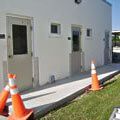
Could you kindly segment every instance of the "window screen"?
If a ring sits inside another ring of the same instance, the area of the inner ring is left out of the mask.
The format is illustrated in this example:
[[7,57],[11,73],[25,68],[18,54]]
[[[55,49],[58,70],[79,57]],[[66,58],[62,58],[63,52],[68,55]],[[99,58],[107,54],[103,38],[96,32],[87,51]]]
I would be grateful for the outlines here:
[[88,28],[86,33],[87,37],[91,37],[92,35],[92,29],[90,29]]
[[51,25],[51,33],[58,33],[58,30],[57,25]]
[[27,26],[23,25],[17,25],[13,24],[12,27],[13,41],[13,53],[14,55],[21,54],[27,54]]
[[73,31],[73,51],[79,51],[79,31]]
[[51,33],[58,34],[60,34],[60,24],[51,24]]

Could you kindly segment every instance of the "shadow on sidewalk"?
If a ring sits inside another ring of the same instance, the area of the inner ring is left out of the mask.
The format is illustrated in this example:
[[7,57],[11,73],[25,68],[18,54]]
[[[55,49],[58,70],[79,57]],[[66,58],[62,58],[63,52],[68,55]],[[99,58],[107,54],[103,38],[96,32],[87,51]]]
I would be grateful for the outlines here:
[[[24,102],[29,100],[33,99],[44,96],[56,93],[57,92],[48,92],[50,93],[40,94],[41,95],[28,96],[26,98],[22,97],[22,99]],[[11,102],[8,102],[7,104],[8,106],[11,105]]]
[[[22,95],[32,92],[38,91],[49,88],[55,87],[60,85],[67,84],[72,82],[86,79],[90,77],[91,76],[90,72],[91,74],[90,69],[89,71],[78,74],[76,74],[72,76],[70,76],[64,79],[56,80],[55,83],[50,84],[50,83],[47,84],[42,86],[38,86],[35,88],[30,89],[26,91],[24,91],[21,93]],[[108,64],[110,65],[101,66],[103,67],[98,67],[97,70],[98,75],[99,75],[111,72],[117,70],[115,71],[120,70],[120,64]]]

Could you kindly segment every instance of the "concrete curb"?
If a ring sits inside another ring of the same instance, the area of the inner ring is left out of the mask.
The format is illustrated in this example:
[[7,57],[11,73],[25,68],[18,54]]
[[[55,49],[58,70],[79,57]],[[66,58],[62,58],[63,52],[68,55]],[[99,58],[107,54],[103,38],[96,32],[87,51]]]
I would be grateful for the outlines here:
[[[72,100],[81,95],[91,87],[91,84],[82,89],[74,93],[69,96],[65,97],[67,98],[61,99],[61,100],[50,105],[45,109],[41,110],[42,111],[37,111],[37,113],[35,115],[36,119],[38,117],[42,117],[51,111],[55,109],[59,108],[67,103],[68,103]],[[120,70],[110,75],[105,77],[102,79],[100,79],[100,83],[102,84],[106,81],[112,78],[116,75],[120,73]]]
[[117,108],[114,108],[114,109],[109,119],[110,120],[118,120],[114,118],[115,116],[116,111],[117,113]]
[[114,73],[110,75],[105,77],[102,79],[100,79],[100,84],[102,84],[106,81],[112,78],[120,73],[120,69],[119,71],[117,71]]
[[78,96],[84,93],[85,93],[85,91],[89,89],[91,85],[88,85],[88,86],[80,90],[75,93],[74,93],[69,96],[65,97],[65,98],[60,100],[56,102],[51,104],[52,105],[48,105],[50,106],[45,109],[38,111],[37,112],[35,115],[36,119],[39,115],[39,117],[43,117],[45,115],[49,112],[53,110],[61,107],[68,103],[72,100],[76,98]]

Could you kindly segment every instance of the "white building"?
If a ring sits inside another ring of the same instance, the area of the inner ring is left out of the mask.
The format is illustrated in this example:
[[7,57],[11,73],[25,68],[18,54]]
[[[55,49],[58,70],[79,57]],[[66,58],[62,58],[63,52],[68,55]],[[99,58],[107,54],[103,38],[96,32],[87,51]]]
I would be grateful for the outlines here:
[[91,60],[95,60],[97,67],[111,62],[111,25],[111,5],[104,0],[0,0],[1,4],[0,5],[0,83],[1,89],[7,82],[7,73],[13,73],[17,74],[17,84],[21,90],[29,88],[33,86],[42,85],[50,82],[51,76],[57,80],[67,77],[73,74],[80,74],[82,71],[90,69],[90,64]]

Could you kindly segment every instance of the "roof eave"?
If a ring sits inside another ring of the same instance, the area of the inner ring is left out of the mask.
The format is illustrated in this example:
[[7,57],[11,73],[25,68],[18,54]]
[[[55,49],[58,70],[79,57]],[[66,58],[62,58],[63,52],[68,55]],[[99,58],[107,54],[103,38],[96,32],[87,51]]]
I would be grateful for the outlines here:
[[105,0],[102,0],[102,1],[110,6],[112,6],[112,4]]

